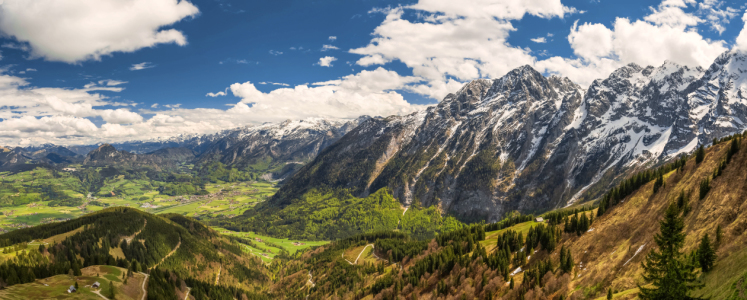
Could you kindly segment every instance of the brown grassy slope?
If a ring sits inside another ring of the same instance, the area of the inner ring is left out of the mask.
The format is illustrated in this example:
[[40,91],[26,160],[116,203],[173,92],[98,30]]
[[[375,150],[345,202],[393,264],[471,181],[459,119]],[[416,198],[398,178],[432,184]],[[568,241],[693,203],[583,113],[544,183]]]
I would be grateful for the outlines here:
[[[713,170],[726,154],[729,144],[723,143],[708,149],[705,160],[697,166],[694,159],[689,159],[683,172],[672,171],[665,179],[665,187],[654,195],[652,182],[642,187],[593,223],[591,232],[565,240],[564,244],[572,249],[578,275],[572,284],[581,290],[587,289],[588,296],[601,295],[611,286],[615,290],[622,291],[636,287],[636,283],[641,283],[641,264],[646,254],[656,247],[652,236],[659,231],[659,223],[668,205],[684,190],[689,193],[692,210],[685,218],[686,234],[685,251],[689,252],[697,248],[698,242],[706,232],[714,239],[717,225],[721,225],[724,233],[722,245],[717,252],[719,258],[713,271],[703,277],[708,285],[700,292],[715,296],[718,292],[716,285],[728,286],[747,270],[747,261],[744,256],[747,245],[747,203],[744,198],[747,193],[747,144],[742,143],[740,152],[736,154],[721,176],[712,181],[711,190],[703,201],[698,199],[699,185],[701,180],[712,175]],[[583,268],[579,267],[578,263],[583,263]],[[642,250],[635,256],[637,249]]]

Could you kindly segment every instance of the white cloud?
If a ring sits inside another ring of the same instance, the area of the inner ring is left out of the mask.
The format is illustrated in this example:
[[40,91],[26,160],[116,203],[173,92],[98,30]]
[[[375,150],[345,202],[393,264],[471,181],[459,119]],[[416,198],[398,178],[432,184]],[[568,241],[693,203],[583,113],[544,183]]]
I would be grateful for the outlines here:
[[152,104],[150,107],[152,108],[156,108],[160,105],[157,103]]
[[[440,100],[447,94],[456,90],[452,88],[466,81],[483,77],[498,77],[518,66],[526,64],[533,64],[534,60],[529,50],[510,46],[506,41],[509,33],[515,30],[510,21],[529,13],[542,17],[563,16],[570,10],[558,1],[547,1],[542,5],[533,2],[513,1],[494,1],[480,0],[476,3],[466,4],[462,2],[427,0],[406,8],[397,8],[386,10],[386,19],[373,32],[374,37],[367,46],[349,51],[364,56],[355,63],[362,66],[382,65],[395,60],[400,61],[412,69],[413,75],[426,79],[428,83],[417,90],[432,98]],[[411,21],[403,18],[406,9],[419,9],[431,14],[417,21]]]
[[206,96],[211,97],[226,96],[227,89],[227,87],[225,91],[220,91],[216,93],[214,93],[210,92],[206,94]]
[[269,52],[270,54],[276,56],[284,54],[282,53],[284,52],[273,50],[269,50]]
[[141,122],[143,119],[143,117],[136,113],[122,108],[114,110],[109,109],[107,110],[102,110],[99,114],[104,121],[110,124],[125,124]]
[[327,67],[332,67],[332,62],[336,61],[337,59],[337,58],[330,56],[327,56],[320,58],[318,63],[316,63],[320,66]]
[[[143,123],[143,117],[139,114],[124,108],[111,109],[106,107],[130,105],[111,101],[97,91],[119,92],[123,89],[119,87],[106,85],[110,80],[103,80],[100,85],[88,85],[81,89],[59,88],[47,88],[31,87],[25,79],[0,73],[0,107],[13,108],[0,110],[0,144],[47,143],[71,143],[96,142],[105,136],[106,127],[96,127],[92,120],[100,117],[107,126]],[[111,137],[112,131],[106,133]]]
[[539,38],[535,38],[529,39],[532,41],[536,43],[546,43],[547,41],[545,37],[537,37]]
[[24,0],[4,0],[0,12],[0,29],[5,35],[13,37],[21,43],[27,44],[32,58],[43,58],[47,60],[74,63],[89,60],[99,60],[104,56],[117,52],[133,52],[139,49],[166,43],[172,43],[182,46],[187,44],[186,38],[179,30],[162,28],[189,17],[195,17],[199,12],[198,8],[188,1],[164,0],[135,0],[129,1],[107,0],[89,0],[67,1],[45,0],[28,1]]
[[334,50],[338,50],[339,48],[333,45],[328,45],[324,44],[321,50],[322,51]]
[[736,39],[735,48],[740,50],[743,51],[747,52],[747,10],[742,17],[742,21],[744,22],[744,26],[743,28]]
[[664,1],[657,9],[652,9],[652,13],[641,20],[632,21],[625,18],[617,18],[610,29],[601,24],[584,23],[580,25],[575,22],[568,37],[569,42],[577,57],[575,59],[556,57],[537,62],[535,66],[549,73],[562,74],[583,85],[588,85],[595,79],[607,77],[613,70],[630,63],[636,63],[640,65],[661,65],[666,59],[684,65],[708,67],[718,55],[727,50],[724,41],[706,39],[691,27],[704,21],[681,10],[689,4],[678,0]]
[[289,84],[285,83],[269,82],[259,82],[259,84],[264,85],[269,85],[267,84],[271,85],[284,86],[290,86]]
[[128,83],[127,81],[123,81],[108,79],[104,79],[106,80],[99,80],[98,83],[100,85],[112,86],[116,86]]
[[[413,75],[426,79],[426,83],[409,87],[412,91],[440,100],[448,93],[456,90],[461,83],[478,78],[498,78],[514,68],[527,64],[547,73],[564,75],[583,85],[588,85],[594,79],[607,77],[613,70],[629,63],[645,65],[659,65],[666,60],[693,66],[708,66],[716,56],[726,50],[724,41],[707,39],[700,35],[693,27],[707,22],[708,18],[695,13],[687,13],[684,9],[694,10],[696,3],[692,0],[665,0],[641,20],[618,18],[608,27],[602,24],[575,22],[568,37],[568,41],[576,57],[546,57],[548,52],[533,52],[529,49],[510,45],[507,40],[509,35],[516,30],[510,21],[520,19],[528,14],[544,18],[565,17],[578,11],[555,0],[530,1],[480,0],[465,2],[442,0],[421,0],[416,4],[404,7],[376,9],[369,13],[385,13],[385,19],[372,33],[373,37],[367,46],[349,51],[363,56],[355,63],[361,66],[383,65],[397,60],[411,68]],[[410,10],[420,17],[414,20],[402,16]],[[552,34],[531,40],[539,43],[548,41]]]
[[724,4],[724,1],[714,0],[706,0],[698,4],[698,12],[705,17],[712,30],[717,32],[720,34],[726,30],[725,25],[729,24],[732,19],[739,15],[739,10],[731,7],[721,8]]
[[156,66],[149,62],[142,62],[144,63],[133,64],[129,69],[133,71],[137,70],[141,70],[155,67]]
[[335,36],[329,36],[328,39],[330,41],[334,41],[338,38]]

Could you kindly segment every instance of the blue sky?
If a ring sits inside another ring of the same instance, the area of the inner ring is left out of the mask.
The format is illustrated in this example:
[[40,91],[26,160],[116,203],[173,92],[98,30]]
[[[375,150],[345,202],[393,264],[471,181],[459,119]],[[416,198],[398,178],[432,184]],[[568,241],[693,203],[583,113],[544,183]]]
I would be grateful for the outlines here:
[[516,67],[527,64],[548,75],[566,76],[583,86],[625,64],[659,65],[668,59],[684,65],[707,67],[719,53],[747,46],[744,4],[736,1],[694,0],[639,1],[483,0],[461,1],[435,0],[390,1],[384,0],[315,1],[157,0],[86,0],[68,1],[38,0],[36,7],[24,0],[0,0],[0,140],[0,144],[13,145],[45,143],[73,144],[160,138],[181,134],[200,134],[241,126],[292,119],[315,117],[346,119],[362,115],[407,114],[433,104],[468,81],[479,78],[497,78]]

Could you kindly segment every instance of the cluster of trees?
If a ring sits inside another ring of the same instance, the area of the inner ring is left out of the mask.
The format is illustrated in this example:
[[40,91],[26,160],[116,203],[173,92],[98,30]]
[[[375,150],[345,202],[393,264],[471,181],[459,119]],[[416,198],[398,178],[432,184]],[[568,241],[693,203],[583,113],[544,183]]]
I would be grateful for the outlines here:
[[498,222],[492,223],[485,225],[485,231],[492,231],[501,230],[515,225],[521,223],[534,220],[534,215],[521,215],[518,211],[514,211],[507,214],[504,219]]
[[554,225],[550,224],[549,225],[539,224],[539,225],[532,227],[527,234],[526,239],[525,251],[528,253],[532,253],[534,249],[538,249],[541,244],[543,249],[549,251],[547,252],[552,252],[561,238],[561,233],[560,228]]
[[407,257],[411,258],[419,254],[428,247],[428,240],[417,240],[387,239],[378,239],[374,244],[374,248],[377,252],[382,254],[391,262],[401,262]]
[[567,248],[564,245],[562,248],[561,246],[559,268],[562,272],[566,273],[570,273],[573,269],[575,263],[574,262],[571,251]]
[[223,163],[214,160],[200,166],[196,173],[196,177],[205,182],[216,183],[221,181],[226,182],[231,182],[248,181],[258,179],[257,175],[251,172],[246,171],[242,171],[234,167],[227,168]]
[[544,287],[543,277],[549,272],[554,274],[554,266],[551,259],[547,259],[543,260],[536,263],[524,273],[524,281],[523,286],[531,288],[535,286]]
[[683,156],[671,163],[666,164],[654,170],[648,170],[637,173],[631,177],[624,180],[617,186],[613,188],[603,196],[599,204],[599,208],[597,212],[597,216],[601,216],[612,207],[637,190],[642,186],[655,179],[661,179],[658,185],[655,189],[655,193],[659,191],[657,190],[664,185],[663,175],[673,170],[683,170],[683,169],[687,162],[687,156]]
[[28,243],[22,243],[8,247],[3,248],[2,254],[3,253],[4,254],[13,253],[19,251],[24,250],[28,248]]
[[550,224],[557,225],[563,224],[566,220],[568,216],[575,215],[584,212],[593,210],[596,207],[589,205],[578,208],[561,210],[549,212],[543,215],[544,220]]
[[147,290],[148,300],[178,300],[176,292],[178,290],[185,294],[189,289],[189,295],[193,297],[197,300],[228,300],[237,299],[258,300],[271,299],[266,295],[253,293],[233,286],[216,285],[189,277],[185,278],[181,277],[176,273],[169,270],[158,267],[151,270]]
[[594,220],[593,213],[588,218],[586,212],[581,212],[580,218],[577,212],[569,220],[568,216],[564,217],[564,231],[568,233],[575,233],[579,236],[588,231],[590,227]]

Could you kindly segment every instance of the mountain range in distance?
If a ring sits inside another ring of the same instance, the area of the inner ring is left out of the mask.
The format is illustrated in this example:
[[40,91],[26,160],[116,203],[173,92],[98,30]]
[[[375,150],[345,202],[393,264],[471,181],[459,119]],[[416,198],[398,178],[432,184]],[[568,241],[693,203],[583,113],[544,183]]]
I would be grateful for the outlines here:
[[662,163],[679,155],[691,153],[697,146],[710,144],[713,139],[747,130],[747,95],[745,91],[747,56],[739,51],[729,51],[718,57],[708,69],[692,68],[667,62],[658,67],[631,64],[614,71],[608,78],[595,80],[586,90],[566,78],[554,76],[546,77],[528,66],[520,67],[495,80],[474,80],[433,107],[410,115],[340,121],[313,119],[252,126],[205,135],[181,136],[155,141],[138,141],[109,145],[64,147],[52,145],[5,148],[0,153],[0,167],[7,169],[37,163],[60,165],[72,163],[97,164],[123,163],[154,166],[179,162],[202,163],[214,160],[240,168],[270,159],[275,168],[287,164],[273,179],[289,178],[272,201],[280,206],[314,188],[344,188],[360,198],[385,187],[406,207],[417,201],[426,206],[437,205],[442,211],[466,220],[498,221],[508,211],[540,212],[594,199],[627,174]]

